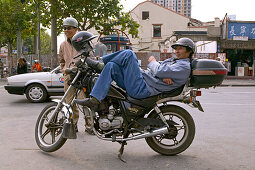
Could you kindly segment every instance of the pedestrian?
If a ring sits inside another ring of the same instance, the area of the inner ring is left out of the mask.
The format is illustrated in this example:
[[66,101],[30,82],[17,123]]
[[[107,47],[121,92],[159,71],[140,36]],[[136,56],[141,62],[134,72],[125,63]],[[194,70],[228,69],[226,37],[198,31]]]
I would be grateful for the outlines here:
[[42,72],[42,70],[43,72],[42,67],[38,60],[34,60],[34,64],[35,63],[32,68],[32,73],[35,68],[36,73],[37,72]]
[[[86,106],[94,110],[96,110],[101,101],[106,97],[109,89],[113,80],[117,83],[118,86],[125,90],[129,96],[140,99],[145,98],[156,95],[165,91],[170,91],[181,86],[185,84],[187,80],[190,75],[191,70],[190,65],[190,60],[195,50],[195,44],[191,39],[187,38],[180,38],[176,43],[172,45],[172,48],[175,49],[175,56],[162,62],[157,62],[154,56],[149,57],[148,62],[148,70],[144,70],[140,69],[137,59],[133,51],[129,50],[118,51],[118,52],[104,56],[103,59],[103,63],[91,62],[90,59],[87,61],[88,65],[97,69],[98,71],[102,71],[93,88],[90,94],[91,97],[82,100],[76,99],[75,102],[81,105]],[[104,63],[104,68],[101,70],[98,68],[102,67]]]
[[4,70],[2,59],[0,57],[0,78],[3,78],[3,68]]
[[[78,22],[75,18],[69,17],[63,20],[63,27],[64,33],[66,37],[66,40],[61,43],[59,51],[58,60],[60,64],[60,71],[64,73],[64,70],[67,68],[71,68],[75,66],[72,64],[70,65],[71,62],[74,61],[74,63],[79,59],[73,60],[72,59],[73,57],[79,53],[74,49],[74,48],[71,43],[72,38],[78,31]],[[77,131],[78,133],[78,129],[77,125],[79,117],[79,110],[77,105],[75,104],[73,108],[74,117],[74,121],[76,133]],[[70,104],[75,96],[75,87],[71,87],[70,91],[66,97],[66,103],[69,104]],[[68,82],[72,79],[71,78],[70,75],[68,75],[64,74],[64,91],[66,92],[69,86]],[[84,92],[82,92],[79,94],[79,98],[85,98],[85,96]],[[91,56],[92,58],[92,53]]]
[[19,58],[18,61],[17,72],[18,74],[22,74],[27,73],[27,64],[25,59],[23,58]]

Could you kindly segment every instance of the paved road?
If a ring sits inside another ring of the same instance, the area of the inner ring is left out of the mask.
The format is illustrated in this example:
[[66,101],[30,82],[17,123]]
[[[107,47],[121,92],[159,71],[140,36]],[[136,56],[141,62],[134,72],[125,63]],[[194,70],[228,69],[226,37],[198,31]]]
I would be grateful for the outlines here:
[[[117,153],[119,148],[119,144],[110,142],[102,141],[93,136],[88,135],[83,132],[78,132],[78,139],[74,140],[68,140],[64,146],[59,150],[53,153],[46,153],[39,150],[34,139],[34,130],[35,122],[39,113],[48,103],[38,104],[29,103],[24,96],[9,95],[3,88],[3,84],[0,83],[0,169],[61,169],[110,170],[126,170],[135,169],[139,170],[144,169],[160,170],[183,169],[187,170],[192,169],[205,170],[210,169],[215,170],[247,170],[255,170],[255,111],[254,99],[255,97],[255,87],[220,87],[215,89],[203,90],[202,95],[199,99],[205,111],[204,113],[200,112],[196,109],[184,106],[192,115],[196,124],[196,135],[193,143],[186,151],[179,155],[170,157],[166,156],[162,156],[156,153],[148,147],[144,140],[130,141],[125,149],[124,158],[128,163],[121,162],[117,157]],[[79,129],[83,131],[84,122],[80,118],[79,125]]]

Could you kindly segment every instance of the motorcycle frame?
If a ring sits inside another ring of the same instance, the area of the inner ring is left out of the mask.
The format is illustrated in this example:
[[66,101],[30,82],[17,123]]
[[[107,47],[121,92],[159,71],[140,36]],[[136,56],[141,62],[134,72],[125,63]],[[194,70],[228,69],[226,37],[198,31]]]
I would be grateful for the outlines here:
[[[151,107],[151,111],[150,112],[155,109],[156,112],[160,117],[166,126],[162,128],[154,130],[151,132],[146,132],[136,135],[132,135],[131,137],[123,138],[124,137],[106,138],[105,136],[106,134],[102,135],[98,133],[96,129],[92,125],[92,130],[99,139],[109,141],[115,142],[115,141],[119,142],[123,142],[131,140],[135,140],[154,136],[159,135],[167,134],[169,129],[169,126],[166,121],[160,109],[159,105],[163,104],[164,105],[168,105],[167,102],[171,102],[175,101],[180,102],[187,104],[188,104],[192,103],[193,104],[188,106],[197,107],[201,110],[195,103],[200,103],[196,100],[196,96],[192,96],[191,94],[197,94],[193,92],[190,91],[196,91],[197,89],[193,87],[189,87],[190,78],[186,83],[181,93],[177,96],[164,98],[157,101],[154,106]],[[78,68],[78,71],[64,95],[61,99],[62,100],[56,100],[54,101],[58,103],[52,115],[50,116],[49,121],[46,125],[46,126],[50,124],[50,123],[53,119],[56,113],[61,109],[63,105],[67,107],[68,111],[65,116],[67,117],[67,119],[73,118],[73,114],[72,109],[70,109],[74,104],[74,100],[77,96],[79,93],[81,89],[77,89],[76,93],[76,97],[74,98],[70,104],[70,105],[65,103],[64,101],[70,90],[74,85],[82,72]],[[88,114],[92,119],[91,123],[92,121],[94,124],[94,117],[95,113],[89,109],[89,114]],[[128,101],[125,97],[125,99],[120,99],[120,103],[119,103],[121,108],[124,113],[126,113],[126,112],[121,103],[125,100],[125,101],[129,102]],[[113,130],[108,133],[113,132],[113,131],[123,133],[116,129]],[[85,63],[86,59],[86,57],[84,61]],[[113,97],[115,96],[110,96]]]
[[[189,81],[191,80],[188,80],[185,85],[182,91],[179,95],[173,97],[169,97],[158,100],[148,113],[151,113],[154,109],[156,112],[160,117],[163,122],[163,123],[167,126],[162,128],[154,130],[150,132],[146,132],[135,135],[125,138],[122,137],[108,138],[105,137],[106,134],[102,135],[97,132],[93,126],[93,129],[92,129],[94,133],[99,139],[108,141],[117,142],[124,142],[132,140],[137,140],[139,139],[151,137],[159,135],[168,134],[169,130],[169,126],[166,121],[160,109],[161,105],[170,105],[166,102],[171,102],[175,101],[187,104],[192,107],[196,107],[197,108],[201,111],[203,111],[202,107],[200,108],[196,105],[194,103],[200,102],[196,100],[196,95],[197,88],[191,87],[189,85]],[[89,108],[90,113],[89,113],[93,119],[92,121],[94,122],[94,118],[93,117],[94,113]],[[124,101],[120,101],[120,105],[121,109],[124,111],[124,115],[126,113],[125,110],[121,104]],[[117,132],[121,133],[118,129],[114,129],[107,133]]]

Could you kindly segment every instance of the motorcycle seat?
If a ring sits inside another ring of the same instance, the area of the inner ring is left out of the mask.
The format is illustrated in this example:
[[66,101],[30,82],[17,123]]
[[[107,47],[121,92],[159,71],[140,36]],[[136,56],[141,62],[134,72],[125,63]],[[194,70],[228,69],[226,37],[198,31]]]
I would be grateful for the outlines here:
[[128,101],[129,101],[134,104],[145,107],[151,106],[152,105],[159,100],[165,98],[170,97],[174,97],[180,95],[183,90],[183,89],[185,85],[183,85],[170,91],[163,92],[157,95],[151,96],[146,98],[138,99],[132,97],[128,95],[127,96]]

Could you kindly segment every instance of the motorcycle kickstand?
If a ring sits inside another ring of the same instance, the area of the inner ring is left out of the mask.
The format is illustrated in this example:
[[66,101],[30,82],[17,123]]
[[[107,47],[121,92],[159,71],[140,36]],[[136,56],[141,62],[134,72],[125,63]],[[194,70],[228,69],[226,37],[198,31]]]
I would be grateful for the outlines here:
[[[126,162],[123,158],[122,160],[122,156],[124,151],[124,145],[127,145],[127,143],[128,142],[125,141],[121,142],[121,149],[120,147],[118,157],[122,162],[126,163]],[[123,137],[125,138],[129,136],[128,129],[128,127],[126,126],[124,126],[124,132]]]
[[118,157],[122,162],[126,163],[126,162],[123,158],[122,160],[122,156],[124,151],[124,145],[127,145],[126,141],[122,142],[121,143],[121,149],[120,147]]

